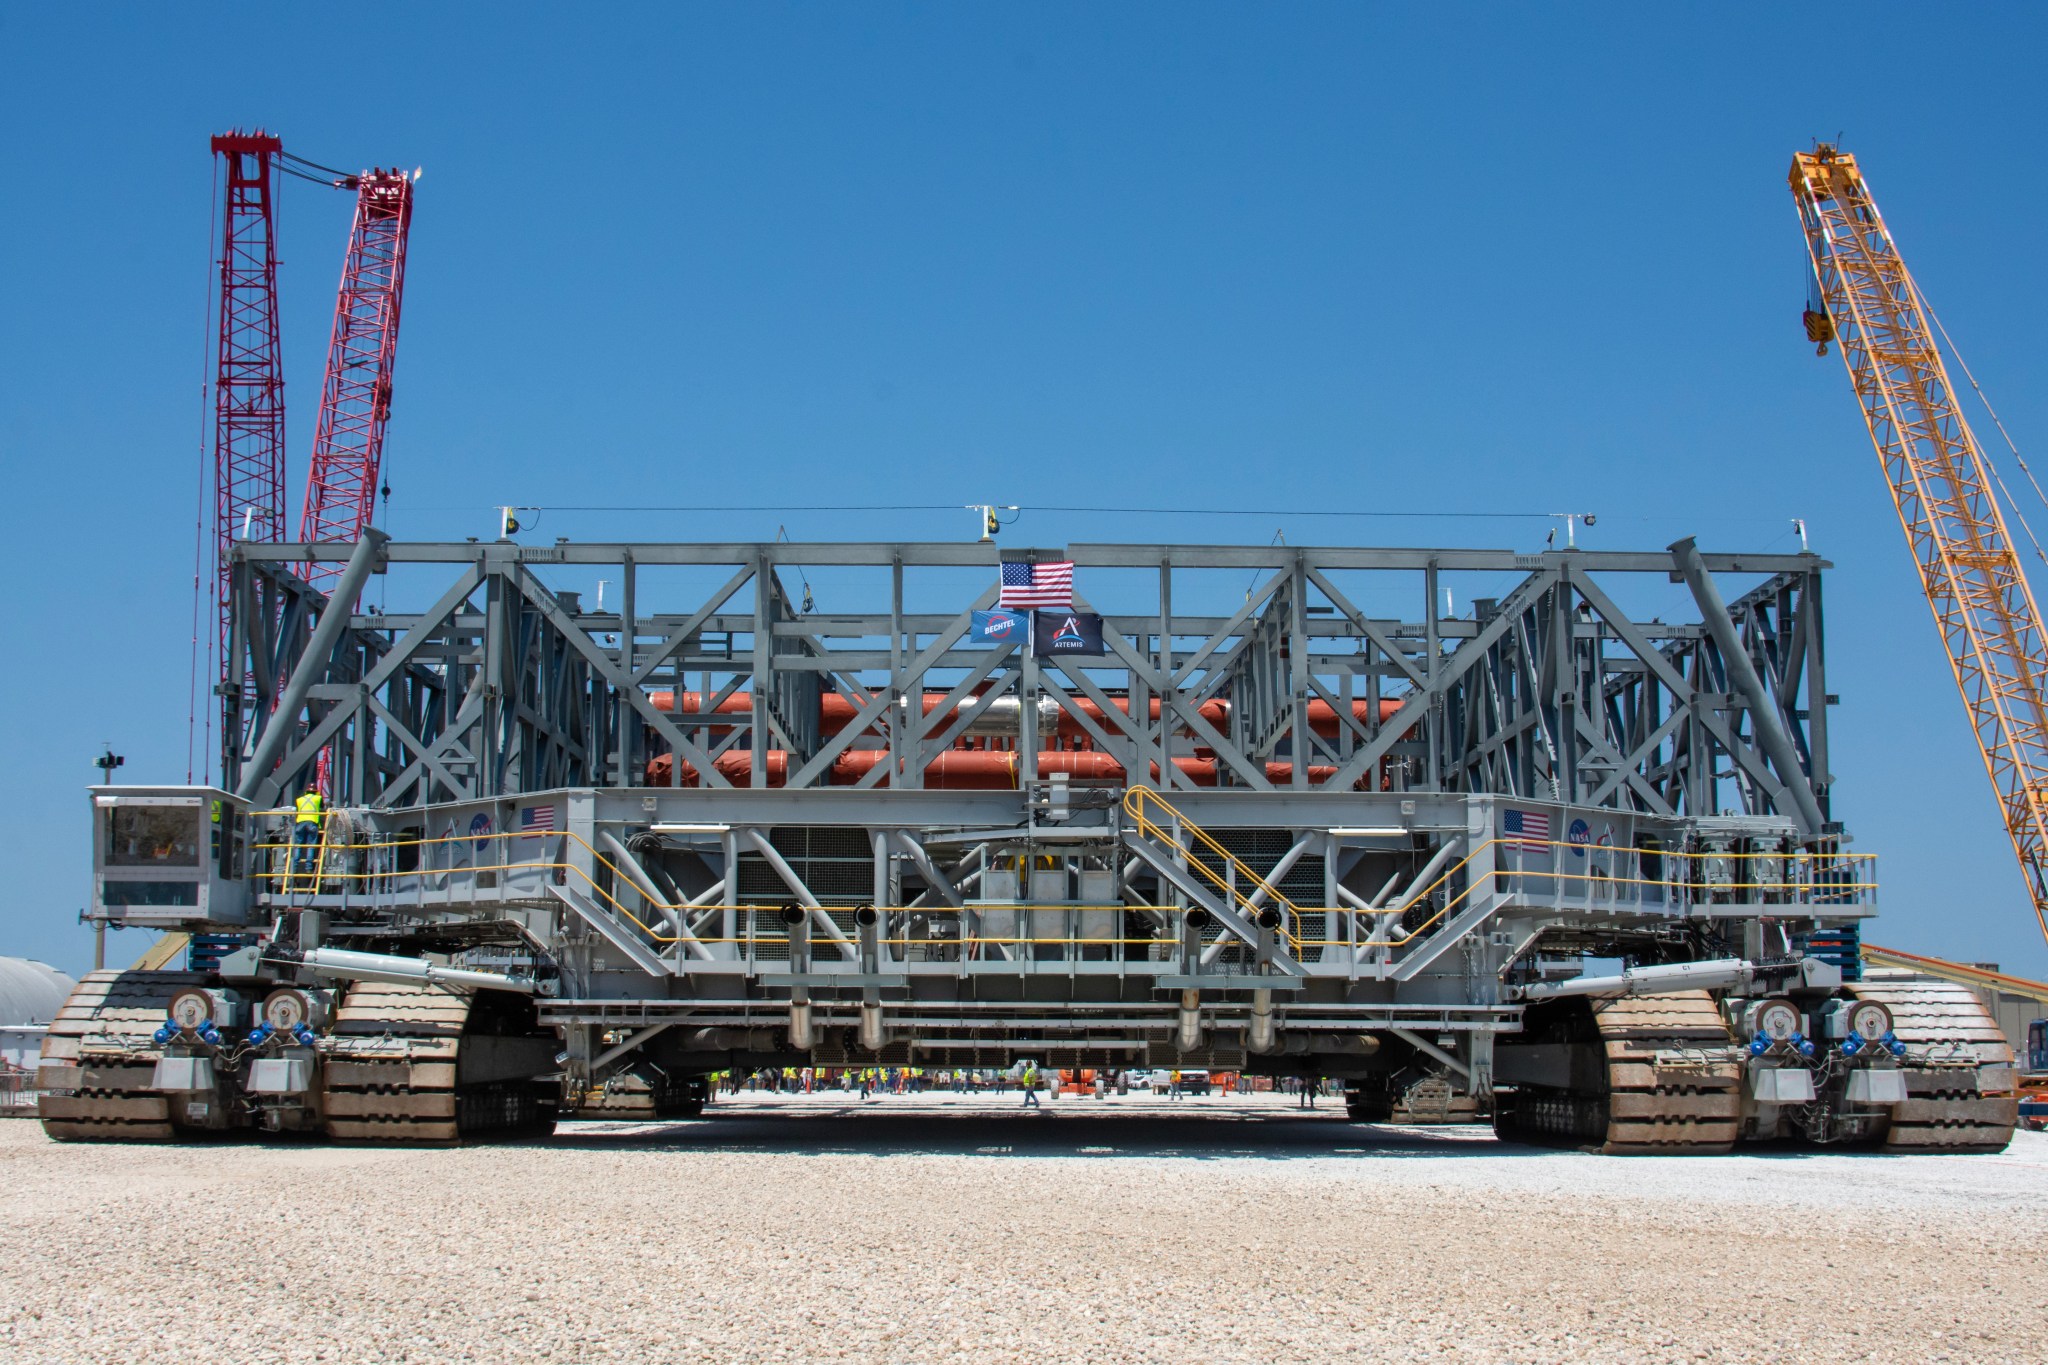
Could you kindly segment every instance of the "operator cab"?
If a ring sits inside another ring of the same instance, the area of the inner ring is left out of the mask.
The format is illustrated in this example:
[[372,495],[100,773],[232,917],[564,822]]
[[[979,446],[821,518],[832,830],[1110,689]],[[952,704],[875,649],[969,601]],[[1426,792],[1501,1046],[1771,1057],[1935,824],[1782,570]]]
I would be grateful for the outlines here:
[[250,898],[243,876],[246,858],[246,806],[224,790],[212,787],[93,786],[93,899],[87,918],[100,923],[180,930],[207,924],[246,924]]

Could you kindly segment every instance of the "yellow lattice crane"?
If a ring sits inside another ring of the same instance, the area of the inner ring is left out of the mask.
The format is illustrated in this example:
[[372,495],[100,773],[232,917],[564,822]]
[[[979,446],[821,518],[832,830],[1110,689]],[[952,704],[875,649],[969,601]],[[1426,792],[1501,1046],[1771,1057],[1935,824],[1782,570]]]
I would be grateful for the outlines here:
[[1994,492],[1994,472],[1962,411],[1935,336],[1935,323],[1886,226],[1853,157],[1821,143],[1794,158],[1789,176],[1811,257],[1816,297],[1804,317],[1808,334],[1824,354],[1829,341],[1838,343],[1997,795],[2044,937],[2048,937],[2048,669],[2039,610]]

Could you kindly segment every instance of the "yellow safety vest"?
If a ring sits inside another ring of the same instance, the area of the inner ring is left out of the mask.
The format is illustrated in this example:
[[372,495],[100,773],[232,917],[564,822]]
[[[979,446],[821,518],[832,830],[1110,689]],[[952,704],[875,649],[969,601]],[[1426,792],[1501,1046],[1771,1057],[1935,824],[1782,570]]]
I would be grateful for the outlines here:
[[295,824],[319,823],[322,817],[323,798],[318,793],[307,793],[297,798],[294,803],[296,812]]

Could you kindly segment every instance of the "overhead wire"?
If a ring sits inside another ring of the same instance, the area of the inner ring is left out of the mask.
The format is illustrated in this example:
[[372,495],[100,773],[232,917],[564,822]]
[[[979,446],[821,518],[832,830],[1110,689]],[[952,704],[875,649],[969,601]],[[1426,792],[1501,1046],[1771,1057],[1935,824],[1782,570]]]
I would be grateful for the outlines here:
[[[212,364],[211,321],[213,298],[213,255],[220,201],[220,158],[212,157],[213,181],[206,249],[208,263],[201,303],[202,373],[199,387],[198,472],[195,506],[195,542],[190,673],[188,679],[188,746],[186,780],[190,785],[195,767],[199,681],[202,672],[201,639],[207,540],[208,464],[207,416],[211,407],[209,378]],[[208,711],[206,750],[211,750],[211,707]],[[208,755],[206,775],[211,777],[211,759]]]
[[[1454,511],[1375,511],[1328,509],[1148,507],[1054,505],[1018,505],[1020,511],[1069,514],[1223,516],[1267,516],[1376,519],[1463,519],[1552,520],[1551,514],[1528,512]],[[880,504],[622,505],[549,505],[549,510],[570,513],[702,513],[711,514],[807,512],[904,512],[959,511],[959,504],[897,504]]]

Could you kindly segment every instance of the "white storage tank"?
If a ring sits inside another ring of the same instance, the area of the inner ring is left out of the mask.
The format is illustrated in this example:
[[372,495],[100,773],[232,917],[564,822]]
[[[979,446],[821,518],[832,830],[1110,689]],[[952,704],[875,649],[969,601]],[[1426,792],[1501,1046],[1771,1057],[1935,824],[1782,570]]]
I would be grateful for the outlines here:
[[77,984],[72,978],[45,963],[22,958],[0,957],[0,1066],[34,1073],[45,1028]]

